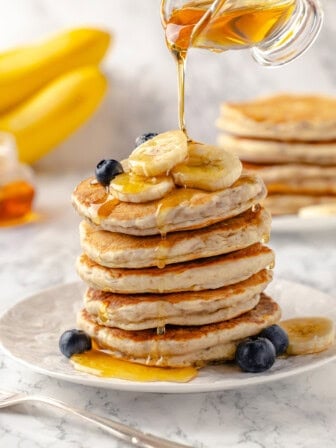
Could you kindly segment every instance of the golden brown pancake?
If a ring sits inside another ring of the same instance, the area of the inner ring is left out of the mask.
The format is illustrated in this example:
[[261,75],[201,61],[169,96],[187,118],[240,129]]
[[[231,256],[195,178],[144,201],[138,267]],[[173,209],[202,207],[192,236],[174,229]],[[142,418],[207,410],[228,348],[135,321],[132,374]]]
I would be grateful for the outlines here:
[[315,166],[300,164],[270,165],[260,165],[248,163],[244,163],[244,168],[246,172],[257,173],[262,177],[267,187],[269,194],[275,193],[296,194],[321,195],[336,195],[336,167]]
[[293,180],[287,183],[284,182],[270,183],[268,187],[269,194],[275,194],[279,193],[284,194],[305,195],[316,196],[329,196],[336,195],[336,182],[332,179],[328,180]]
[[160,327],[167,325],[201,325],[230,319],[246,312],[255,307],[258,303],[260,294],[272,279],[272,270],[263,270],[244,281],[225,287],[211,290],[165,294],[142,294],[124,295],[105,292],[90,288],[85,292],[84,303],[85,308],[98,324],[128,330],[139,330]]
[[264,138],[268,138],[286,141],[290,140],[301,141],[315,141],[336,140],[336,98],[319,95],[309,95],[279,94],[272,96],[266,97],[246,102],[222,104],[220,116],[217,122],[217,126],[222,130],[240,136]]
[[95,289],[124,294],[149,293],[166,293],[182,291],[198,291],[206,289],[215,289],[242,281],[254,274],[274,264],[274,252],[269,248],[258,243],[244,249],[224,255],[195,260],[188,262],[173,264],[161,269],[154,267],[139,269],[111,268],[100,266],[84,254],[77,260],[77,270],[83,281]]
[[218,360],[232,359],[238,341],[246,337],[258,334],[262,329],[278,322],[281,316],[281,312],[277,303],[263,293],[259,302],[254,309],[231,320],[207,325],[183,327],[171,326],[166,327],[165,333],[160,335],[154,330],[129,331],[97,325],[86,310],[80,311],[77,321],[78,327],[83,330],[101,346],[107,349],[113,356],[135,362],[148,365],[157,365],[170,367],[190,365]]
[[327,166],[332,165],[336,165],[336,141],[322,141],[306,142],[288,141],[274,140],[269,140],[220,134],[218,138],[218,145],[237,154],[241,160],[253,163],[268,164],[300,163],[322,165]]
[[270,213],[258,206],[254,211],[250,209],[240,215],[205,228],[193,231],[185,231],[169,233],[164,240],[158,235],[142,237],[100,230],[84,220],[80,226],[80,236],[82,249],[91,259],[102,266],[111,267],[140,268],[153,266],[164,267],[165,265],[228,253],[248,246],[267,238],[270,232],[271,222]]
[[202,228],[240,214],[256,204],[266,196],[266,190],[263,182],[259,177],[244,175],[230,187],[226,189],[214,192],[207,192],[202,190],[179,188],[174,190],[162,199],[141,204],[122,202],[118,201],[108,194],[103,186],[94,182],[93,178],[86,179],[79,184],[73,193],[72,197],[73,205],[80,215],[104,230],[141,236],[185,230]]
[[334,204],[336,200],[335,196],[300,195],[294,194],[273,194],[268,196],[264,201],[264,205],[271,211],[272,215],[296,214],[302,208],[314,205],[323,204]]
[[290,181],[294,178],[299,179],[311,179],[309,180],[330,179],[336,179],[336,166],[330,166],[310,165],[299,163],[277,164],[262,164],[243,162],[243,169],[247,172],[260,175],[267,184],[280,181]]

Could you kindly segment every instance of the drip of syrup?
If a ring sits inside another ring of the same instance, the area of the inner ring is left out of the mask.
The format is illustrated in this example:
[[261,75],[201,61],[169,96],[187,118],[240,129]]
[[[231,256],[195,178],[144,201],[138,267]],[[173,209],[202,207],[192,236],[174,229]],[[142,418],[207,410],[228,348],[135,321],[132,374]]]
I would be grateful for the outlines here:
[[113,198],[103,203],[99,208],[97,212],[99,218],[107,218],[112,213],[114,209],[120,202],[117,198]]
[[102,302],[99,308],[98,313],[98,318],[103,324],[107,322],[108,320],[108,315],[107,310],[109,303],[107,302]]
[[260,204],[253,204],[251,208],[251,210],[254,214],[255,213],[259,211],[261,207],[260,208]]
[[155,250],[155,262],[157,267],[161,269],[163,269],[166,265],[166,263],[170,248],[170,244],[168,240],[164,237],[162,237],[159,244]]
[[195,196],[195,191],[191,189],[183,188],[177,188],[170,193],[162,199],[158,205],[156,215],[156,222],[160,232],[162,236],[165,236],[167,232],[167,224],[171,221],[170,216],[170,211],[176,207],[181,206],[185,202],[189,201]]
[[275,262],[274,261],[270,263],[266,268],[268,270],[270,270],[274,269],[275,265]]
[[269,233],[264,233],[266,234],[263,234],[261,239],[261,243],[266,244],[270,241],[270,237]]

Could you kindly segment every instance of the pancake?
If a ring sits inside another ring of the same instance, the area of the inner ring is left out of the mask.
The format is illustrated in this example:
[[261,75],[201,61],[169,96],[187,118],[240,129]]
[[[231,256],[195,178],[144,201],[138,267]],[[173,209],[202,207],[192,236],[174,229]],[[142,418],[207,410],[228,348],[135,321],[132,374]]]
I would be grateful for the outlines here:
[[84,295],[84,307],[91,316],[98,324],[128,330],[138,330],[161,327],[169,324],[174,325],[202,325],[227,320],[249,311],[257,305],[261,293],[272,279],[272,272],[264,269],[246,280],[233,285],[217,289],[194,292],[187,292],[167,294],[150,294],[122,295],[105,292],[89,288]]
[[289,182],[294,179],[301,180],[319,180],[324,179],[328,181],[332,179],[336,181],[336,166],[328,166],[330,167],[314,165],[314,166],[296,163],[297,164],[264,165],[249,163],[244,163],[243,166],[245,170],[261,176],[266,184],[266,185],[279,182]]
[[[131,331],[155,328],[163,328],[166,324],[192,326],[197,325],[201,325],[228,320],[247,312],[254,308],[258,303],[261,295],[257,294],[252,297],[238,303],[234,306],[220,309],[212,313],[207,314],[203,313],[171,316],[170,318],[165,318],[159,319],[156,317],[146,319],[136,322],[126,322],[118,321],[116,324],[114,320],[110,319],[105,322],[102,322],[106,319],[102,313],[98,316],[90,314],[98,324]],[[85,306],[89,313],[90,306]]]
[[139,204],[134,203],[120,202],[107,193],[103,186],[95,182],[93,178],[86,179],[79,184],[73,193],[72,198],[73,205],[79,214],[100,228],[109,231],[144,236],[183,230],[202,228],[240,214],[255,205],[266,196],[266,190],[263,182],[259,177],[244,175],[230,187],[216,192],[208,192],[200,190],[184,188],[175,189],[163,199]]
[[259,206],[255,211],[249,210],[238,216],[196,231],[184,231],[173,233],[169,233],[164,240],[159,236],[153,236],[141,237],[100,230],[84,221],[80,225],[80,236],[82,249],[92,260],[103,266],[117,268],[140,268],[154,266],[163,267],[168,264],[176,263],[228,253],[248,246],[260,241],[269,235],[271,224],[270,214]]
[[222,104],[220,115],[216,125],[222,130],[235,135],[250,137],[267,138],[286,141],[290,140],[305,141],[319,141],[336,140],[336,98],[324,96],[311,95],[280,94],[246,102]]
[[208,289],[215,289],[242,281],[261,270],[274,264],[274,254],[272,250],[258,243],[244,249],[228,254],[181,263],[169,265],[164,269],[153,267],[141,269],[109,268],[101,266],[93,261],[85,254],[81,255],[77,261],[77,270],[82,280],[95,289],[123,294],[156,293],[166,293],[182,291],[198,291]]
[[336,165],[336,141],[324,142],[309,142],[305,143],[301,142],[266,140],[260,140],[253,138],[244,138],[221,134],[218,138],[218,145],[234,152],[244,161],[255,163],[267,163],[271,164],[280,163],[301,163],[323,165]]
[[285,194],[295,194],[312,195],[336,195],[336,179],[330,179],[329,180],[323,179],[315,179],[311,180],[303,179],[293,179],[293,180],[286,182],[270,183],[268,186],[268,190],[269,194],[274,194],[278,193]]
[[267,187],[269,194],[276,193],[305,194],[316,195],[331,195],[336,194],[336,167],[309,166],[301,164],[271,165],[259,165],[244,163],[244,168],[247,172],[258,173],[263,179]]
[[271,211],[272,215],[294,214],[298,213],[300,209],[306,207],[314,205],[323,204],[335,204],[336,200],[335,196],[320,196],[312,195],[280,194],[271,194],[273,195],[268,195],[264,202],[265,207]]
[[78,328],[82,329],[102,347],[106,348],[113,356],[141,364],[174,367],[205,363],[212,361],[233,359],[236,346],[239,340],[257,334],[263,329],[278,322],[281,316],[281,312],[277,303],[262,293],[260,301],[254,309],[231,320],[207,325],[186,327],[167,326],[164,334],[158,335],[156,330],[127,331],[120,329],[107,327],[96,324],[87,311],[83,309],[78,315],[77,322]]

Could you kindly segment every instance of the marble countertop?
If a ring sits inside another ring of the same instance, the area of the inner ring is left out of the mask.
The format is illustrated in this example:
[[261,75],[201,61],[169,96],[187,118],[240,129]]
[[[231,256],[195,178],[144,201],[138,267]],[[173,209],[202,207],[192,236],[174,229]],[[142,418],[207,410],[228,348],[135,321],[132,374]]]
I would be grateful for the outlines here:
[[[0,354],[0,389],[23,390],[52,396],[66,401],[78,407],[116,419],[153,433],[200,448],[236,447],[243,448],[312,448],[317,447],[334,448],[336,437],[336,419],[334,408],[336,397],[336,363],[332,363],[313,372],[270,384],[219,393],[209,393],[186,395],[173,395],[115,392],[71,384],[36,374]],[[43,220],[33,225],[0,230],[0,312],[25,297],[41,289],[76,279],[74,260],[79,251],[78,236],[78,218],[70,207],[69,198],[72,189],[79,179],[79,175],[65,174],[61,177],[43,176],[38,177],[39,196],[36,208],[43,216]],[[72,417],[40,406],[25,405],[0,412],[0,446],[11,448],[62,448],[121,447],[126,445]],[[321,234],[310,233],[274,234],[270,243],[277,253],[277,276],[308,284],[334,295],[336,304],[336,233],[334,228]]]

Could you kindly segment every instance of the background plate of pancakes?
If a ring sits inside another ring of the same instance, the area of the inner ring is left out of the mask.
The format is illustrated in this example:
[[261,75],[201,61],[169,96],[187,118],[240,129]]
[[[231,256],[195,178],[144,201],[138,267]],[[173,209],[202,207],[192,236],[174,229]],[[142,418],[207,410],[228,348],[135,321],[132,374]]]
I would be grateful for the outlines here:
[[[250,374],[242,372],[234,363],[224,363],[220,365],[210,365],[201,369],[198,376],[189,383],[145,382],[136,382],[98,377],[80,372],[75,370],[70,362],[59,351],[58,344],[60,333],[76,326],[75,318],[76,312],[81,308],[84,286],[80,283],[72,283],[45,290],[18,303],[0,317],[0,344],[5,353],[33,371],[63,380],[86,385],[125,391],[173,393],[192,393],[225,390],[282,379],[320,367],[336,358],[336,346],[318,354],[283,358],[279,358],[270,370],[260,374]],[[275,280],[267,289],[267,293],[271,294],[281,306],[284,319],[293,317],[327,315],[336,322],[336,311],[333,297],[306,286],[282,280]]]
[[258,173],[263,179],[268,189],[268,195],[263,204],[271,211],[274,218],[273,227],[274,231],[311,230],[320,230],[336,227],[336,98],[320,95],[307,95],[279,94],[250,101],[233,103],[223,103],[217,123],[219,130],[218,141],[219,145],[238,154],[243,163],[246,172],[252,174]]
[[336,229],[336,217],[323,216],[309,217],[306,218],[293,215],[289,215],[287,216],[282,216],[274,217],[272,221],[272,231],[281,233],[290,232],[311,232],[309,231],[317,232],[327,230]]

